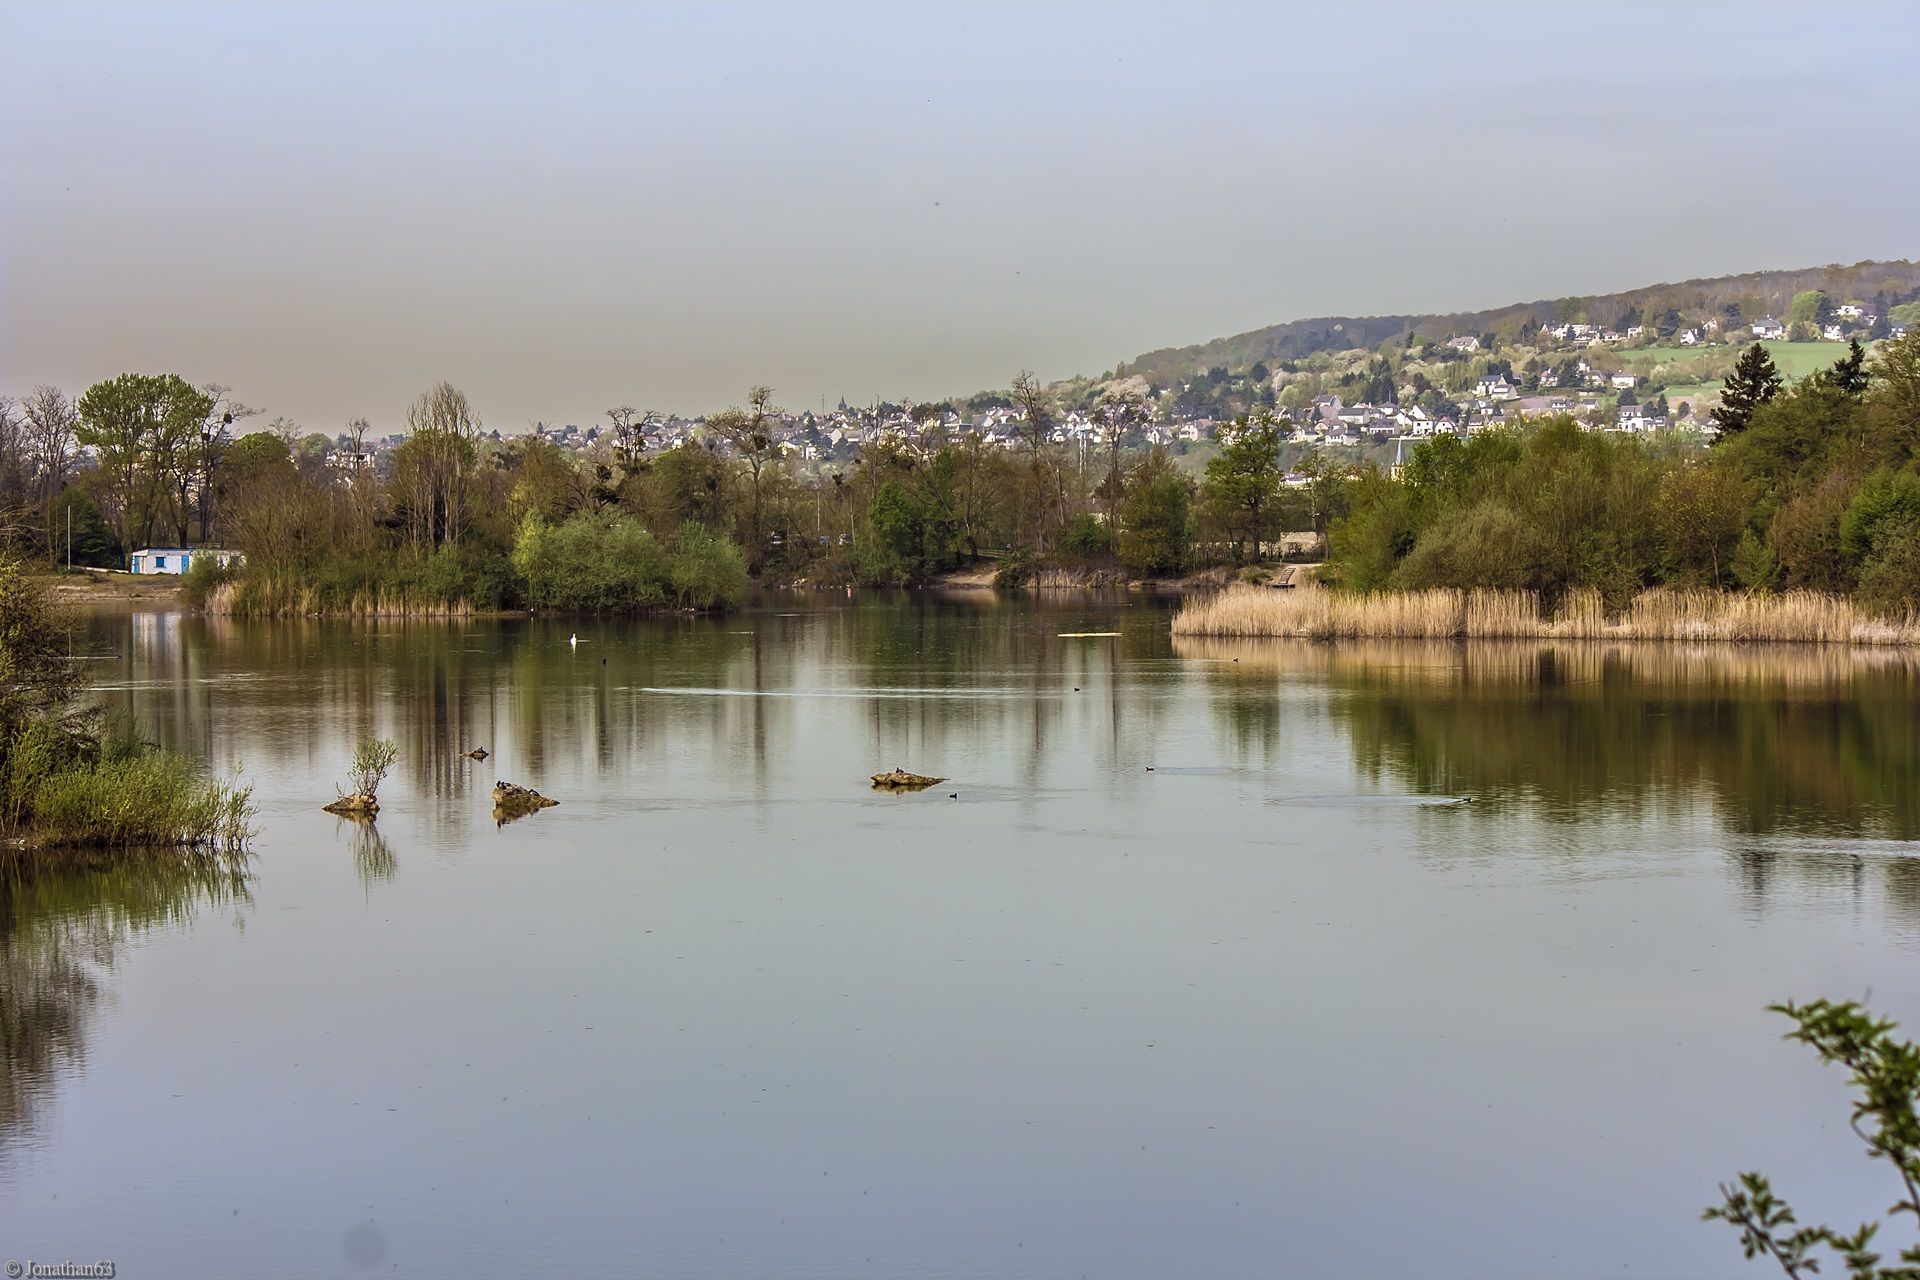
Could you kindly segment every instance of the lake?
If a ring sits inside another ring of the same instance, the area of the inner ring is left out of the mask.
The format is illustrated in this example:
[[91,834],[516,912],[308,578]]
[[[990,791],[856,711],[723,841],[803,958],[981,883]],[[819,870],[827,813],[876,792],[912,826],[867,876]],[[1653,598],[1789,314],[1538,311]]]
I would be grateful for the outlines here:
[[[1731,1229],[1697,1220],[1721,1178],[1758,1166],[1803,1210],[1848,1225],[1891,1204],[1895,1184],[1847,1130],[1843,1077],[1782,1040],[1774,999],[1865,996],[1912,1028],[1920,1008],[1920,656],[1785,649],[1175,642],[1158,602],[1009,601],[962,593],[847,603],[803,596],[723,619],[249,623],[144,611],[91,616],[89,666],[106,699],[153,739],[251,779],[261,813],[248,865],[105,865],[7,879],[0,908],[6,1061],[0,1097],[0,1255],[117,1264],[119,1276],[581,1273],[728,1276],[1732,1275],[1746,1273]],[[401,755],[373,828],[322,813],[359,736],[392,737]],[[487,795],[496,777],[539,787],[560,807],[497,825]],[[897,765],[949,779],[913,795],[874,792],[866,776]]]

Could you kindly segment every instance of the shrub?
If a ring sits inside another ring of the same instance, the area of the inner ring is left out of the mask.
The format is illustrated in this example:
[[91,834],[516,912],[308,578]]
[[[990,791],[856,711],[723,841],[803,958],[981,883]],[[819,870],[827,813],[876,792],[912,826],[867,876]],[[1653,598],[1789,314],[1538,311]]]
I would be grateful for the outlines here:
[[993,584],[998,589],[1017,589],[1025,587],[1033,581],[1036,571],[1035,559],[1030,551],[1023,548],[1011,551],[994,574]]
[[40,842],[57,845],[164,845],[206,849],[240,848],[251,835],[251,788],[232,786],[207,778],[192,759],[170,753],[131,748],[96,761],[55,771],[39,780],[32,802],[31,826]]
[[238,566],[221,564],[209,557],[195,557],[188,571],[181,578],[180,593],[185,603],[192,608],[202,608],[214,590],[224,584],[236,580],[242,572]]
[[549,525],[531,513],[523,522],[511,558],[524,601],[534,608],[618,612],[656,607],[668,601],[669,556],[652,535],[629,517],[588,513],[577,515],[557,525]]
[[1082,513],[1069,522],[1062,534],[1060,548],[1065,555],[1084,562],[1107,557],[1112,551],[1112,541],[1107,527],[1091,514]]
[[1491,499],[1464,511],[1449,511],[1423,533],[1395,574],[1395,585],[1413,589],[1444,587],[1520,590],[1532,586],[1537,555],[1531,528],[1510,507]]
[[1910,534],[1891,540],[1866,563],[1860,575],[1857,597],[1860,603],[1869,610],[1891,617],[1897,617],[1920,608],[1920,538]]
[[1841,536],[1841,521],[1856,491],[1855,479],[1838,471],[1825,477],[1813,488],[1794,497],[1777,509],[1768,528],[1767,541],[1781,567],[1786,586],[1841,594],[1850,587],[1852,574]]
[[376,739],[363,739],[357,746],[348,768],[348,793],[375,797],[380,784],[390,771],[397,758],[397,745],[390,740]]
[[681,607],[704,610],[733,608],[745,600],[749,589],[749,579],[743,554],[736,544],[695,525],[683,525],[675,536],[672,554],[671,580],[675,596]]
[[1840,519],[1839,528],[1842,548],[1849,559],[1857,565],[1880,554],[1895,539],[1909,541],[1920,535],[1920,475],[1882,468],[1867,476]]

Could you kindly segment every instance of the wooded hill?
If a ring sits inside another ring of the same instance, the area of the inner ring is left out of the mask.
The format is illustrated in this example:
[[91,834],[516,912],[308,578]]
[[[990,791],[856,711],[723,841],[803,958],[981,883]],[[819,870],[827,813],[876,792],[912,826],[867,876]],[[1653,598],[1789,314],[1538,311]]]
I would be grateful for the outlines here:
[[1534,301],[1474,312],[1360,317],[1322,317],[1292,321],[1194,345],[1150,351],[1118,367],[1114,376],[1142,375],[1157,387],[1210,367],[1243,370],[1256,362],[1295,361],[1319,351],[1370,348],[1411,338],[1441,341],[1467,334],[1492,335],[1500,346],[1515,341],[1524,326],[1578,323],[1621,328],[1676,311],[1687,324],[1733,317],[1749,324],[1767,316],[1784,317],[1796,293],[1822,290],[1834,301],[1873,303],[1878,314],[1920,292],[1920,262],[1902,259],[1750,273],[1654,285],[1610,294]]

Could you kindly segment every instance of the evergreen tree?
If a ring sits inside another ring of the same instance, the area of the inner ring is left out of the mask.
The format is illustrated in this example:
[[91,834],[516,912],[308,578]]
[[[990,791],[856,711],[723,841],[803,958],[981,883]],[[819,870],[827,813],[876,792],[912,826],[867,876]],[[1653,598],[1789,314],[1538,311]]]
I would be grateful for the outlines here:
[[1745,430],[1757,408],[1771,399],[1782,389],[1783,382],[1773,362],[1763,346],[1756,341],[1740,356],[1733,371],[1724,382],[1720,405],[1714,412],[1715,421],[1724,437]]
[[1851,396],[1859,396],[1867,390],[1868,378],[1864,369],[1865,351],[1856,337],[1851,340],[1848,353],[1835,363],[1825,375],[1827,381],[1837,389]]

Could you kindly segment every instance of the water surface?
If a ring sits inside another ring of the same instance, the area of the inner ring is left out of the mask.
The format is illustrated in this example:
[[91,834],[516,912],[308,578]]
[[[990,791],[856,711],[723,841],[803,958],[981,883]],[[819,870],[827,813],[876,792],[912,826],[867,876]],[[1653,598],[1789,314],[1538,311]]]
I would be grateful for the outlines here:
[[[726,620],[244,623],[135,612],[93,620],[95,678],[151,737],[255,782],[262,828],[248,872],[138,865],[9,878],[0,894],[0,985],[8,1028],[0,1107],[0,1253],[43,1260],[113,1258],[123,1276],[591,1273],[689,1275],[1730,1275],[1742,1270],[1732,1232],[1696,1221],[1718,1178],[1760,1165],[1809,1212],[1853,1222],[1893,1197],[1845,1127],[1843,1082],[1779,1037],[1771,999],[1863,995],[1911,1024],[1920,1018],[1920,674],[1911,658],[1798,650],[1175,643],[1159,604],[999,603],[984,595],[825,606],[804,597]],[[359,735],[391,736],[402,750],[372,829],[321,813]],[[562,806],[497,826],[486,795],[496,776],[538,787]],[[918,795],[873,793],[865,776],[896,765],[950,779]]]

